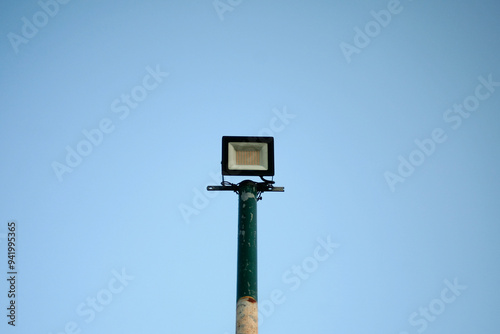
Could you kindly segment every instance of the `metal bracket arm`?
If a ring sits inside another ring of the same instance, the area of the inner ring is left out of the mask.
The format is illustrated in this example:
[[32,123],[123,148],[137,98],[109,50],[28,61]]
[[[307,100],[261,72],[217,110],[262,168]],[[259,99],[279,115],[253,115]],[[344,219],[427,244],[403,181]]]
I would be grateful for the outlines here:
[[[257,183],[256,186],[256,190],[259,192],[284,192],[284,187],[277,187],[267,183]],[[210,191],[233,191],[237,192],[238,190],[238,185],[234,184],[235,185],[226,185],[216,186],[218,185],[211,186],[207,186],[207,190]]]

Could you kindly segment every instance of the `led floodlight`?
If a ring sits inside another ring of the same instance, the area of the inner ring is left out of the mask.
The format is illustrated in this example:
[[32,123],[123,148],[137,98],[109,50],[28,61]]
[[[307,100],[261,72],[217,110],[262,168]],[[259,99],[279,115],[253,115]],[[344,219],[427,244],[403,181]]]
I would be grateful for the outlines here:
[[222,175],[266,176],[274,176],[274,137],[254,137],[232,136],[224,136],[222,139]]

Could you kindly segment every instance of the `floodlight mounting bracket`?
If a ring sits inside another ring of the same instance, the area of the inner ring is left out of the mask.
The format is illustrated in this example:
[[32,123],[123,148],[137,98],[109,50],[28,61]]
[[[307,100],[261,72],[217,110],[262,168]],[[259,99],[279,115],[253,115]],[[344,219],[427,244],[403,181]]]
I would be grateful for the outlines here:
[[222,182],[220,186],[216,185],[211,186],[207,186],[207,191],[233,191],[239,194],[240,184],[247,183],[251,183],[255,184],[258,195],[257,201],[258,200],[262,199],[261,194],[264,192],[284,192],[284,187],[277,187],[272,184],[275,182],[257,182],[249,180],[245,180],[237,184],[230,183],[226,181],[227,182]]
[[[260,183],[256,183],[256,190],[260,192],[284,192],[284,187],[279,187],[263,182],[258,182]],[[230,185],[223,185],[219,186],[215,185],[211,186],[207,186],[207,190],[210,191],[233,191],[238,192],[238,188],[239,188],[237,184],[232,184]]]

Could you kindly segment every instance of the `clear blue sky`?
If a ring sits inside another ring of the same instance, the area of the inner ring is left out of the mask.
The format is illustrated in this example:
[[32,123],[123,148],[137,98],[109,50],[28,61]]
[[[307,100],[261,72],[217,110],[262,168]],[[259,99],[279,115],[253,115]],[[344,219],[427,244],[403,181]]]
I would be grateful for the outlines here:
[[[472,1],[325,1],[206,0],[202,1],[20,1],[0,3],[0,149],[2,160],[0,205],[1,333],[209,333],[218,334],[235,333],[237,197],[234,193],[206,193],[205,186],[220,183],[221,138],[225,135],[271,135],[275,137],[276,185],[285,186],[285,193],[265,193],[258,207],[260,333],[385,334],[446,333],[499,333],[500,294],[500,150],[500,4],[494,0]],[[16,221],[16,329],[8,324],[7,223]]]

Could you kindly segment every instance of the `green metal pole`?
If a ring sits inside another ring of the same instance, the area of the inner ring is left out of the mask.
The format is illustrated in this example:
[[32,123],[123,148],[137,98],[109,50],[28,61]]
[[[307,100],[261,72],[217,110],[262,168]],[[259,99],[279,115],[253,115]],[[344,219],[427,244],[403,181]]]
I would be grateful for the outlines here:
[[257,286],[257,196],[256,183],[252,181],[247,180],[240,183],[238,188],[239,200],[238,246],[237,269],[237,298],[236,321],[236,334],[258,334],[258,328]]

